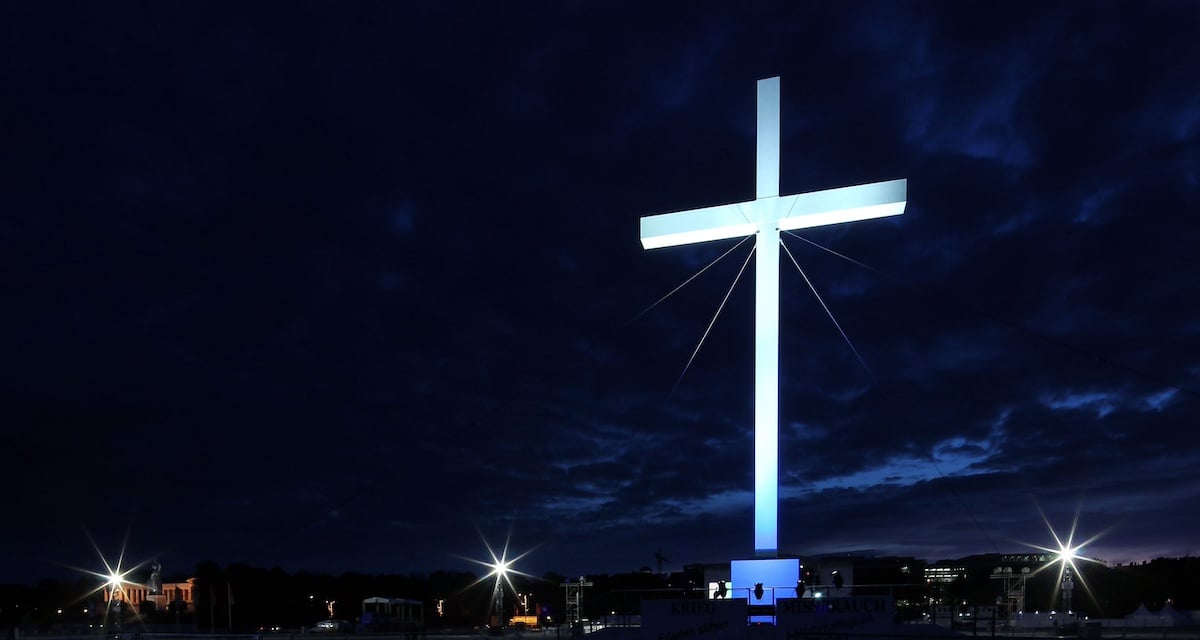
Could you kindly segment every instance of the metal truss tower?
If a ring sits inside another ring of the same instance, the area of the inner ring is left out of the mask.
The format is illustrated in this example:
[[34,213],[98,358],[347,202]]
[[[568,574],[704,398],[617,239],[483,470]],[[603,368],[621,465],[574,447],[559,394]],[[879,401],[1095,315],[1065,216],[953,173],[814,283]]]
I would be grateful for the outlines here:
[[569,581],[565,581],[561,584],[565,591],[566,611],[566,622],[569,624],[574,624],[582,620],[582,596],[583,588],[593,586],[593,582],[585,580],[585,578],[581,576],[578,581],[573,582]]

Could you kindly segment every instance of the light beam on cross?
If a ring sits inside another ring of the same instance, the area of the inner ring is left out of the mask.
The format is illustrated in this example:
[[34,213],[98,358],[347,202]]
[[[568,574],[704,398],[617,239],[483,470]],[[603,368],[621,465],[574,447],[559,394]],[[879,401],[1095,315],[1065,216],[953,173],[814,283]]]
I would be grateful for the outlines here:
[[780,138],[779,77],[770,78],[757,82],[757,156],[755,200],[641,218],[641,241],[645,250],[756,234],[755,381],[755,556],[774,558],[777,554],[778,466],[778,433],[779,255],[780,231],[805,228],[903,214],[906,204],[906,179],[901,179],[785,196],[779,196]]

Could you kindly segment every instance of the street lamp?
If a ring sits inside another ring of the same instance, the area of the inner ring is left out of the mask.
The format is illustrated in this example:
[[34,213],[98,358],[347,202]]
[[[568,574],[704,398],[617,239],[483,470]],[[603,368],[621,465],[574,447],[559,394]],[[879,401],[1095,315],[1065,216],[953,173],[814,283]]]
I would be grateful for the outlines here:
[[503,583],[508,583],[509,588],[518,593],[512,582],[512,575],[534,577],[515,568],[516,563],[530,553],[532,549],[510,558],[508,555],[509,539],[506,539],[501,551],[498,555],[480,532],[480,536],[490,557],[490,561],[480,560],[459,556],[463,559],[487,567],[489,572],[472,583],[468,588],[494,577],[493,588],[490,607],[496,611],[498,626],[504,626],[503,591]]
[[1064,572],[1064,576],[1061,585],[1063,596],[1063,605],[1068,614],[1071,614],[1073,610],[1072,605],[1072,594],[1074,586],[1070,570],[1069,569]]
[[[1103,536],[1105,532],[1097,534],[1081,542],[1076,540],[1076,532],[1080,513],[1077,511],[1066,536],[1059,536],[1043,512],[1042,518],[1054,541],[1054,546],[1026,545],[1045,552],[1050,555],[1050,561],[1037,569],[1036,574],[1056,566],[1058,574],[1054,584],[1056,590],[1061,589],[1063,594],[1063,605],[1068,611],[1072,610],[1072,593],[1074,586],[1074,578],[1078,577],[1081,587],[1092,596],[1084,574],[1080,569],[1081,564],[1089,562],[1101,563],[1101,561],[1086,557],[1082,552],[1088,545]],[[1052,593],[1051,598],[1051,607],[1057,598],[1057,593]]]
[[492,574],[496,576],[492,598],[498,627],[504,627],[504,615],[503,596],[504,598],[503,582],[508,580],[509,562],[505,559],[501,558],[492,564]]
[[109,590],[108,607],[114,614],[115,626],[118,632],[121,630],[122,607],[122,601],[120,597],[122,593],[121,585],[124,577],[119,573],[115,572],[111,572],[107,579],[107,585]]

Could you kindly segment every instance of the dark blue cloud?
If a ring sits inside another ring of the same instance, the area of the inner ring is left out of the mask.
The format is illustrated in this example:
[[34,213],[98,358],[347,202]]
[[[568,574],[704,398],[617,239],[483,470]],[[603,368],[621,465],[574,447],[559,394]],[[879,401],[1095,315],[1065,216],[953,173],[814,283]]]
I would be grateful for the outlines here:
[[1197,103],[1189,80],[1200,53],[1189,34],[1197,12],[1190,4],[980,7],[961,3],[657,7],[642,5],[266,5],[248,6],[14,4],[4,7],[8,137],[0,239],[7,273],[1,467],[23,480],[0,493],[24,526],[6,531],[6,545],[29,550],[11,580],[32,580],[61,563],[92,563],[85,525],[110,549],[129,525],[134,549],[182,570],[200,558],[331,571],[429,571],[479,547],[476,524],[494,540],[510,527],[538,571],[619,571],[651,564],[657,547],[678,563],[746,556],[752,533],[751,263],[691,364],[687,362],[751,249],[747,242],[662,303],[653,304],[737,242],[643,252],[637,238],[640,216],[752,198],[754,174],[754,80],[782,76],[783,192],[908,177],[909,210],[898,218],[807,230],[784,241],[862,358],[858,359],[789,261],[782,260],[781,544],[797,553],[869,548],[936,559],[1049,541],[1039,506],[1061,532],[1077,511],[1087,532],[1107,531],[1095,553],[1119,561],[1188,551],[1198,494],[1186,471],[1195,465],[1197,305]]

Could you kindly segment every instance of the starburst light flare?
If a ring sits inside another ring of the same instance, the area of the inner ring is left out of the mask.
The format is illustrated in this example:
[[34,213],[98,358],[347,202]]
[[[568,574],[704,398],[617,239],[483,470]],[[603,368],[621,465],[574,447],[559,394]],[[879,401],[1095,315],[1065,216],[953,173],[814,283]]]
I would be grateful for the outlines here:
[[1058,569],[1051,597],[1051,605],[1057,599],[1061,591],[1065,576],[1069,579],[1076,578],[1094,604],[1096,599],[1078,565],[1085,563],[1102,564],[1101,561],[1082,555],[1085,547],[1099,539],[1109,531],[1109,528],[1079,543],[1075,541],[1081,510],[1077,508],[1065,540],[1057,533],[1042,509],[1038,505],[1038,511],[1050,534],[1054,541],[1054,546],[1045,546],[1029,543],[1021,543],[1052,555],[1052,560],[1033,571],[1034,575],[1049,569]]
[[[100,549],[93,536],[85,529],[85,534],[104,568],[104,572],[80,567],[64,565],[68,568],[100,579],[98,585],[78,598],[76,602],[85,600],[99,593],[106,592],[103,624],[107,626],[109,618],[117,604],[129,601],[129,594],[127,590],[128,586],[147,586],[130,579],[131,575],[148,565],[150,561],[144,560],[131,566],[125,567],[125,555],[129,537],[127,530],[115,563],[108,560]],[[142,618],[140,613],[133,607],[133,614],[138,619]]]
[[480,560],[459,555],[451,554],[455,557],[489,568],[488,572],[468,585],[457,593],[461,594],[493,577],[490,611],[494,610],[499,624],[503,626],[504,613],[503,608],[503,585],[507,584],[514,594],[517,590],[510,577],[514,574],[538,580],[542,578],[517,570],[513,565],[533,551],[535,547],[513,557],[508,556],[512,532],[510,527],[499,556],[477,526],[476,530],[491,560]]

